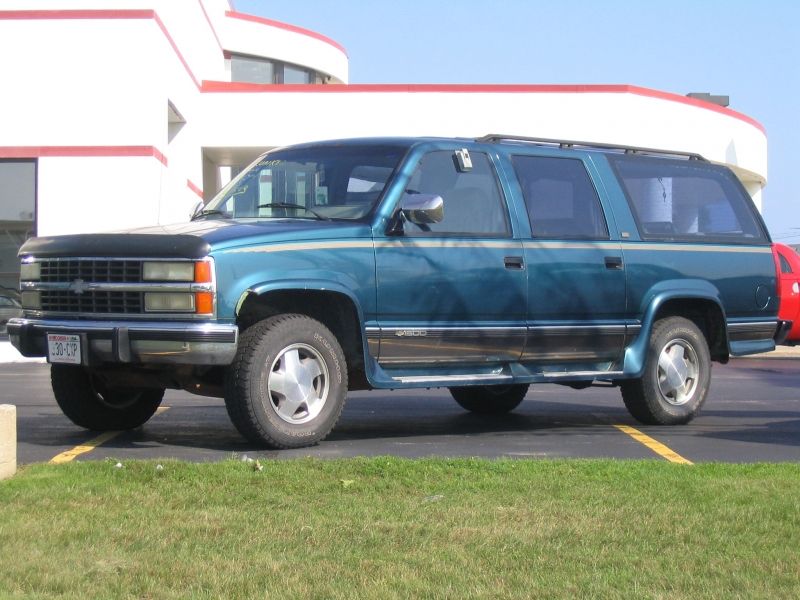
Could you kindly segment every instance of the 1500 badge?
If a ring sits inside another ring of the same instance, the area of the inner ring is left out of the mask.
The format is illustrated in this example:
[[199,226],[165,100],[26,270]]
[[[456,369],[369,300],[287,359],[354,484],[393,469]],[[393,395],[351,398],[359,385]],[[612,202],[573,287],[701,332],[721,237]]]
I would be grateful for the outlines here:
[[397,330],[394,334],[398,337],[426,337],[428,332],[426,330],[418,329],[406,329],[402,330]]

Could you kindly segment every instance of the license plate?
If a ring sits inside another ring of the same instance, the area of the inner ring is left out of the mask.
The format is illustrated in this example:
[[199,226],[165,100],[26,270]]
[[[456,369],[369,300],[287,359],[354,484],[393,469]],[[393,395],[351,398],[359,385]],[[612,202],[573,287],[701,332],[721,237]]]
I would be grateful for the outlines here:
[[53,334],[47,333],[48,353],[48,362],[53,363],[61,363],[81,365],[81,348],[80,337],[77,335]]

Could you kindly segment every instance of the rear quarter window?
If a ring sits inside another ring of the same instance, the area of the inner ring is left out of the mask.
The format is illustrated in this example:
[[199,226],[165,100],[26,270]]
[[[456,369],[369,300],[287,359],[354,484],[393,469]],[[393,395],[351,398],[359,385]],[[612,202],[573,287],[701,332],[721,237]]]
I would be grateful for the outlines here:
[[609,156],[610,161],[620,180],[637,223],[641,237],[646,240],[659,240],[743,244],[767,242],[767,236],[750,198],[734,174],[727,169],[703,162],[628,156]]

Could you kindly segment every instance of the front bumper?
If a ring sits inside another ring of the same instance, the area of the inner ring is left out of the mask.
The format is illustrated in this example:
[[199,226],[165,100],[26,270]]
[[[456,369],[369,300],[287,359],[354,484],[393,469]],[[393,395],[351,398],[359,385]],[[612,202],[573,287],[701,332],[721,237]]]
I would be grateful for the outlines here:
[[213,365],[226,365],[231,363],[236,352],[238,337],[238,326],[229,324],[149,321],[145,322],[85,320],[58,320],[15,318],[8,321],[7,330],[11,342],[24,357],[47,357],[47,333],[55,333],[80,335],[83,363],[87,366],[101,362],[126,363]]

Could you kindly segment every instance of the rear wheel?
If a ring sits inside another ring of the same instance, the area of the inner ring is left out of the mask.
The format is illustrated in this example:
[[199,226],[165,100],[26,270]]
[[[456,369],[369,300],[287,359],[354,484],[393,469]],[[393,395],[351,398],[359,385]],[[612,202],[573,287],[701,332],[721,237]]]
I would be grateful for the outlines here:
[[469,411],[481,414],[503,414],[513,410],[523,401],[530,387],[526,384],[517,384],[515,385],[475,386],[461,387],[450,387],[449,391],[458,404]]
[[620,382],[623,400],[631,415],[642,423],[663,425],[684,424],[692,420],[704,403],[708,393],[710,381],[711,363],[708,346],[705,337],[695,323],[682,317],[669,317],[655,322],[649,342],[644,372],[642,378]]
[[293,448],[313,445],[325,438],[338,420],[345,402],[347,387],[346,359],[336,337],[322,323],[302,315],[291,314],[272,317],[255,324],[241,334],[236,357],[226,372],[225,401],[230,418],[240,433],[250,441],[273,448]]
[[161,404],[164,393],[164,388],[124,388],[107,386],[99,376],[82,367],[62,365],[51,365],[51,382],[55,398],[63,413],[76,425],[92,430],[124,430],[136,428],[149,420]]

